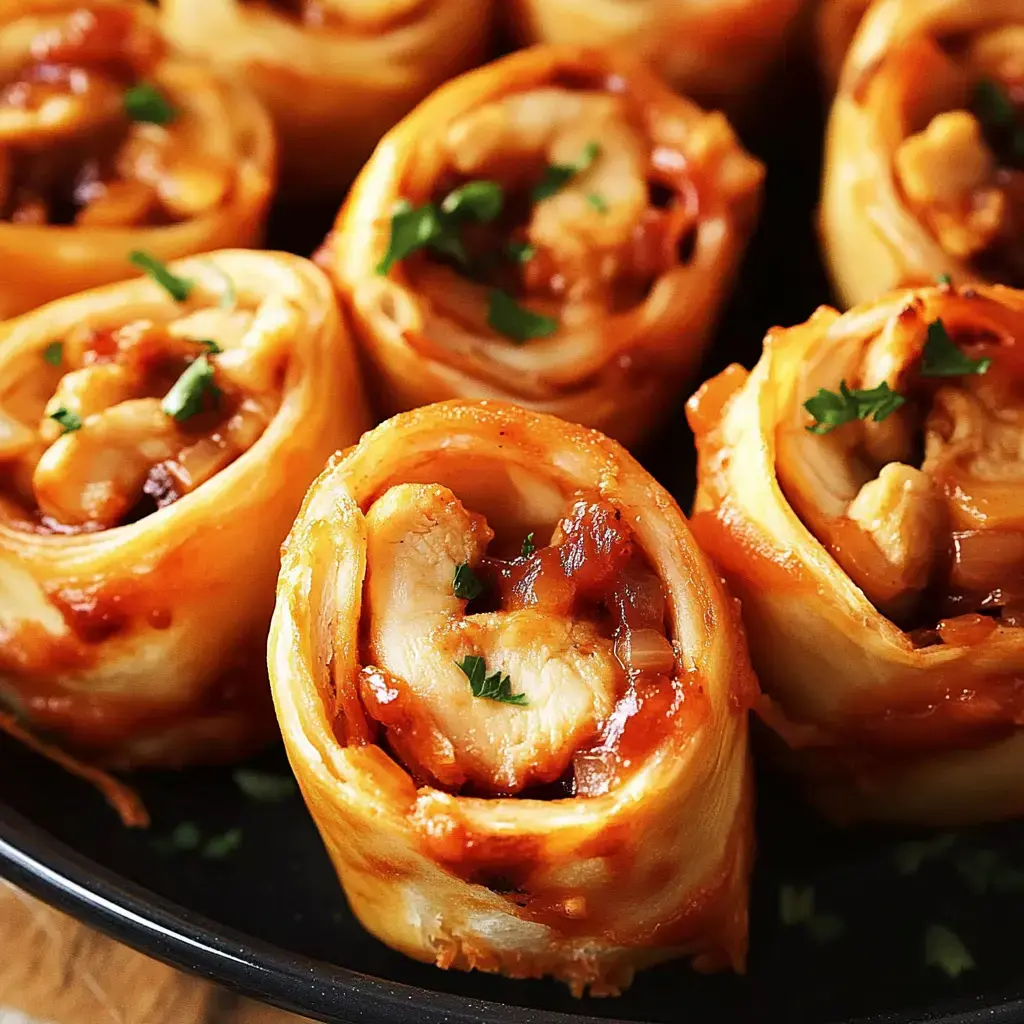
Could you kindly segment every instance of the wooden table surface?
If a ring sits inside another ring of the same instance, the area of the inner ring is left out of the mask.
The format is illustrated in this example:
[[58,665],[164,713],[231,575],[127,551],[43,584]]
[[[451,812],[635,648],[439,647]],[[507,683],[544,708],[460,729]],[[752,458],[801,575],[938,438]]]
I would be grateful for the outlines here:
[[7,883],[0,880],[0,1024],[306,1024],[307,1019],[268,1008],[232,994],[209,983],[188,976],[102,936],[87,927],[33,899]]

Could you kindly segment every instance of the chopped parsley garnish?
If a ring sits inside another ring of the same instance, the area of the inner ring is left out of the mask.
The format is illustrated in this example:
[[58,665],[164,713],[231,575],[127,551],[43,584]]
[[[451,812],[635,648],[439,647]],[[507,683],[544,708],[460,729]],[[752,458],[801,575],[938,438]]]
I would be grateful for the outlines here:
[[974,86],[972,108],[983,127],[993,148],[1012,164],[1018,163],[1024,159],[1024,128],[1018,124],[1016,108],[1008,91],[1001,83],[986,77]]
[[531,191],[531,198],[535,204],[550,198],[556,194],[575,177],[591,167],[600,154],[600,145],[596,142],[590,142],[585,146],[581,155],[574,164],[555,164],[547,167],[541,179]]
[[533,554],[536,550],[536,545],[534,542],[534,532],[532,531],[527,534],[522,543],[520,557],[527,557]]
[[469,681],[471,690],[474,697],[488,699],[499,702],[525,707],[528,703],[525,693],[513,694],[510,677],[497,672],[490,676],[486,675],[485,662],[483,657],[468,654],[461,663],[456,663]]
[[203,411],[207,396],[215,400],[220,392],[216,385],[214,367],[209,361],[208,356],[204,354],[195,359],[181,375],[163,399],[162,410],[178,422],[182,422]]
[[893,851],[894,860],[900,873],[904,875],[914,875],[925,861],[939,857],[950,849],[956,843],[956,835],[949,833],[943,833],[931,839],[908,841],[897,844]]
[[958,978],[963,972],[975,969],[975,961],[961,939],[950,929],[941,925],[930,925],[925,934],[925,960],[927,965],[939,968],[951,978]]
[[232,853],[241,845],[242,837],[242,831],[238,828],[232,828],[219,835],[212,837],[203,845],[201,853],[204,858],[211,859],[222,859]]
[[290,777],[251,769],[237,769],[233,774],[233,780],[240,790],[252,800],[265,803],[274,803],[281,802],[293,796],[298,789],[294,779]]
[[468,563],[462,563],[456,567],[453,580],[453,593],[459,599],[472,600],[480,596],[484,591],[484,586]]
[[521,265],[528,263],[534,256],[536,252],[535,246],[527,242],[513,240],[507,243],[504,251],[510,260]]
[[166,125],[172,123],[176,116],[176,110],[161,90],[153,83],[140,83],[127,89],[123,96],[123,108],[126,114],[132,121]]
[[129,254],[129,262],[140,268],[171,295],[176,302],[184,302],[190,295],[193,285],[192,281],[173,274],[164,263],[145,252],[137,250]]
[[586,197],[587,202],[599,213],[607,213],[609,208],[608,204],[604,197],[597,193],[589,193]]
[[47,345],[43,351],[43,358],[46,363],[55,367],[61,365],[63,358],[63,341],[53,341]]
[[209,354],[214,355],[220,354],[224,351],[217,342],[211,339],[193,339],[195,343],[204,347]]
[[464,265],[468,263],[461,237],[462,226],[470,220],[488,224],[500,215],[504,202],[504,191],[498,183],[484,180],[469,181],[451,191],[442,201],[439,207],[431,202],[414,208],[406,199],[397,204],[392,214],[390,240],[388,250],[376,269],[378,274],[386,275],[395,263],[401,261],[414,252],[427,248],[441,255],[447,256]]
[[817,395],[804,403],[804,407],[816,421],[806,429],[814,434],[825,434],[848,422],[870,418],[880,423],[905,403],[905,398],[897,392],[892,391],[887,383],[883,382],[873,389],[850,389],[843,380],[838,393],[820,388]]
[[779,891],[779,920],[785,926],[803,925],[808,933],[814,941],[824,943],[833,941],[841,936],[845,931],[845,925],[842,919],[835,915],[815,912],[815,892],[812,886],[783,885]]
[[992,362],[991,358],[972,359],[954,344],[940,318],[928,324],[926,343],[923,350],[920,372],[921,377],[950,377],[986,373]]
[[48,417],[60,425],[62,429],[62,435],[79,430],[82,426],[82,419],[78,414],[65,408],[59,408]]
[[947,287],[952,285],[952,278],[950,274],[946,273],[942,273],[936,277],[936,284],[943,287]]
[[195,850],[199,848],[202,838],[200,830],[195,823],[186,821],[177,825],[169,836],[158,838],[154,844],[160,853],[170,853]]
[[532,339],[549,336],[557,331],[559,323],[556,319],[540,314],[520,305],[509,295],[499,289],[491,289],[487,322],[492,329],[518,343],[523,343]]

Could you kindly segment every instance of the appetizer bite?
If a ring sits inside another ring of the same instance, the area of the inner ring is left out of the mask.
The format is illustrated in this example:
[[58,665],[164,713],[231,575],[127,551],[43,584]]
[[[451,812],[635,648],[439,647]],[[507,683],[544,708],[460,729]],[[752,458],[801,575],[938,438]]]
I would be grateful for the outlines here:
[[490,44],[492,0],[161,0],[162,25],[169,38],[186,54],[201,59],[233,80],[244,82],[263,100],[273,117],[281,144],[283,185],[293,197],[341,196],[382,135],[439,84],[482,61]]
[[761,361],[750,374],[735,365],[704,386],[688,407],[699,450],[699,481],[692,530],[742,598],[754,663],[767,696],[760,706],[819,805],[833,818],[947,824],[995,820],[1024,813],[1024,487],[1021,454],[1024,449],[1024,293],[997,286],[960,289],[944,286],[894,294],[843,315],[823,307],[803,326],[769,332]]
[[565,47],[538,47],[498,61],[445,86],[390,132],[362,172],[318,258],[338,284],[375,380],[378,404],[389,413],[452,397],[503,398],[600,429],[628,445],[639,441],[660,422],[704,350],[758,214],[764,168],[741,148],[726,119],[677,96],[650,72],[620,55]]
[[549,43],[617,47],[641,57],[677,89],[709,105],[734,110],[747,104],[760,81],[779,55],[805,0],[633,0],[625,4],[620,0],[504,0],[513,35],[523,43]]
[[669,495],[619,446],[595,432],[508,404],[447,402],[399,415],[370,432],[314,482],[284,549],[268,658],[277,714],[292,765],[354,911],[368,930],[398,951],[439,966],[562,979],[577,993],[614,994],[629,985],[636,970],[673,957],[691,956],[699,969],[744,965],[752,840],[752,782],[747,747],[747,712],[757,693],[735,607],[690,536],[685,518]]
[[166,265],[140,255],[152,276],[62,299],[0,327],[0,700],[26,727],[97,763],[125,766],[232,760],[273,735],[264,664],[280,547],[310,482],[333,450],[354,440],[366,426],[354,359],[328,280],[309,262],[286,254],[227,251]]
[[894,287],[926,285],[947,274],[955,283],[982,282],[1024,286],[1024,118],[1021,107],[1024,85],[1024,2],[970,3],[965,0],[876,0],[865,17],[846,59],[829,121],[822,192],[821,225],[825,257],[840,299],[848,305],[871,300]]
[[128,253],[139,248],[165,260],[227,246],[245,246],[258,243],[273,182],[275,148],[270,122],[256,100],[242,90],[166,53],[154,10],[144,3],[115,0],[4,0],[0,5],[0,182],[0,319],[16,315],[57,297],[131,276]]

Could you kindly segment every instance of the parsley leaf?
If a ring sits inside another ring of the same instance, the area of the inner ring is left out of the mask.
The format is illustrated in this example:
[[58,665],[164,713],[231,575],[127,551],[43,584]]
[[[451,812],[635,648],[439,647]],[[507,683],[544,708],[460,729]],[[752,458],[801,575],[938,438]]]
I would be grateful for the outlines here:
[[925,934],[925,960],[927,965],[937,967],[943,971],[951,978],[957,978],[966,971],[972,970],[976,966],[972,956],[960,938],[950,929],[941,925],[930,925]]
[[1024,158],[1024,129],[1018,124],[1016,107],[1007,89],[1000,83],[990,78],[984,78],[974,86],[972,101],[972,108],[984,128],[989,141],[1000,156],[1011,164],[1019,164]]
[[825,434],[846,423],[871,418],[880,423],[905,403],[905,397],[891,390],[885,381],[873,389],[850,389],[843,380],[838,393],[820,388],[817,395],[804,403],[804,407],[816,421],[806,430],[818,434]]
[[604,197],[597,193],[589,193],[586,197],[587,202],[598,212],[603,214],[608,212],[609,208],[608,204]]
[[174,121],[177,112],[165,95],[157,86],[151,83],[140,83],[127,89],[123,96],[123,108],[125,113],[132,121],[166,125]]
[[535,204],[550,198],[556,194],[570,181],[578,175],[591,167],[600,154],[601,150],[598,143],[592,141],[585,146],[580,158],[573,164],[555,164],[547,167],[541,179],[531,191],[531,198]]
[[779,891],[779,916],[781,923],[788,926],[805,923],[814,916],[814,889],[810,886],[800,887],[792,885],[783,885]]
[[535,312],[520,305],[510,296],[499,289],[491,289],[487,323],[492,329],[517,343],[523,343],[531,339],[550,336],[558,330],[558,320]]
[[473,220],[484,223],[492,221],[500,214],[504,203],[504,191],[498,183],[484,179],[467,182],[453,190],[442,201],[439,207],[431,202],[415,207],[403,200],[393,211],[388,251],[376,268],[377,274],[386,275],[394,265],[416,251],[427,247],[442,255],[449,256],[464,266],[468,261],[460,235],[461,227],[465,222]]
[[534,256],[536,252],[536,247],[527,242],[514,240],[507,243],[505,247],[505,253],[511,261],[522,265],[528,263]]
[[920,372],[921,377],[950,377],[986,373],[992,362],[991,358],[971,359],[953,343],[941,319],[938,319],[928,324],[926,343],[923,350]]
[[294,779],[285,775],[279,775],[251,769],[236,769],[233,774],[233,780],[244,795],[255,801],[265,803],[277,803],[285,800],[296,794],[297,786]]
[[43,358],[46,363],[55,367],[61,365],[63,358],[63,341],[53,341],[47,345],[43,351]]
[[1006,864],[996,851],[988,849],[965,850],[955,858],[954,863],[957,870],[971,891],[976,895],[983,895],[990,892],[1000,894],[1019,893],[1024,891],[1024,873],[1017,869]]
[[233,828],[206,841],[201,852],[203,857],[209,859],[222,859],[232,853],[241,845],[242,837],[242,831],[238,828]]
[[139,250],[135,250],[129,254],[129,262],[140,268],[171,295],[176,302],[184,302],[190,295],[193,285],[191,280],[177,276],[170,271],[164,263],[149,254]]
[[178,422],[183,422],[203,411],[207,394],[215,401],[220,392],[215,383],[215,374],[213,365],[209,361],[208,356],[204,354],[195,359],[181,375],[163,399],[162,410]]
[[63,407],[58,409],[48,417],[60,425],[62,429],[62,435],[80,430],[82,426],[82,418],[76,413]]
[[469,681],[473,697],[489,699],[498,702],[523,706],[528,704],[525,693],[513,694],[509,675],[503,676],[499,671],[487,677],[484,660],[481,656],[467,655],[461,663],[456,663]]
[[944,833],[930,839],[917,841],[908,841],[897,844],[893,851],[894,860],[900,873],[904,875],[912,875],[916,873],[923,863],[927,860],[939,857],[950,849],[956,843],[956,835],[949,833]]
[[223,350],[217,342],[211,339],[192,339],[194,343],[203,346],[209,354],[213,355],[222,354]]
[[950,274],[946,273],[941,273],[936,278],[936,284],[943,287],[947,287],[952,285],[952,278]]
[[520,557],[527,557],[533,554],[536,550],[536,545],[534,542],[534,532],[532,531],[527,534],[522,543]]
[[154,845],[160,853],[167,854],[198,849],[202,838],[199,828],[195,823],[186,821],[177,825],[169,836],[162,837],[155,840]]
[[485,587],[468,563],[462,563],[456,567],[453,580],[453,593],[459,599],[472,600],[480,596],[484,591]]

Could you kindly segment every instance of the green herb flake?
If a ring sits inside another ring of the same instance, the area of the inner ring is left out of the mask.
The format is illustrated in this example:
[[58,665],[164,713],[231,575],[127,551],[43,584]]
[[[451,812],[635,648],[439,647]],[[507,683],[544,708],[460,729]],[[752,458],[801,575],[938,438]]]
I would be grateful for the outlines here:
[[195,359],[181,375],[163,399],[162,408],[164,412],[178,422],[183,422],[203,411],[208,397],[215,401],[220,393],[216,385],[214,367],[209,361],[208,355],[204,354]]
[[558,331],[558,323],[556,319],[537,313],[519,304],[510,296],[499,289],[491,289],[487,322],[492,329],[519,344],[536,338],[547,337]]
[[203,857],[209,859],[223,859],[238,849],[242,841],[242,831],[238,828],[232,828],[206,841],[201,852]]
[[848,422],[872,418],[876,422],[881,422],[903,405],[906,401],[903,396],[891,390],[886,381],[872,389],[850,389],[843,380],[838,393],[821,388],[816,396],[806,401],[803,406],[816,421],[805,429],[816,434],[825,434]]
[[62,429],[61,434],[63,435],[77,431],[82,428],[83,422],[80,416],[76,413],[63,407],[50,414],[49,418],[59,424]]
[[536,247],[528,242],[514,240],[507,243],[505,247],[505,253],[512,262],[524,265],[530,261],[536,255]]
[[43,358],[46,363],[54,367],[60,366],[63,360],[63,354],[64,346],[62,341],[53,341],[46,346],[43,351]]
[[926,931],[924,940],[925,950],[925,961],[927,965],[939,968],[951,978],[955,979],[965,972],[975,968],[975,962],[971,954],[962,941],[953,931],[943,925],[930,925]]
[[154,845],[159,852],[165,854],[190,851],[198,849],[202,840],[200,830],[195,823],[186,821],[178,824],[168,836],[162,837],[154,841]]
[[279,803],[291,798],[298,790],[294,779],[288,776],[249,769],[236,769],[232,776],[235,783],[244,795],[256,802],[267,803]]
[[1015,125],[1016,113],[1014,105],[1008,93],[1001,84],[990,78],[985,78],[976,83],[973,93],[973,108],[984,125],[989,128],[1004,129],[1011,128]]
[[950,287],[952,284],[952,278],[950,274],[946,273],[941,273],[936,278],[936,285],[943,287]]
[[140,83],[124,91],[123,100],[123,108],[125,113],[132,121],[150,123],[163,126],[173,122],[177,113],[174,107],[160,89],[152,83]]
[[948,851],[956,843],[956,835],[949,833],[944,833],[930,839],[903,842],[896,845],[893,850],[893,857],[900,874],[907,876],[915,874],[926,860],[938,858]]
[[584,148],[579,159],[574,164],[555,164],[547,167],[541,179],[531,191],[531,199],[535,204],[550,198],[556,194],[578,175],[590,168],[601,153],[600,145],[596,142],[590,142]]
[[483,223],[493,222],[500,214],[504,204],[504,191],[501,185],[493,181],[485,180],[474,180],[461,185],[449,193],[441,203],[441,213],[447,217],[463,217]]
[[502,676],[499,671],[487,677],[484,660],[481,656],[467,655],[461,663],[456,663],[469,681],[471,690],[474,697],[488,699],[498,702],[520,706],[526,706],[528,701],[525,693],[513,694],[510,677]]
[[527,534],[522,543],[520,557],[528,557],[536,551],[536,545],[534,541],[534,532],[532,531]]
[[215,355],[222,354],[223,350],[217,342],[211,339],[193,339],[195,344],[203,346],[208,354]]
[[974,895],[981,896],[990,892],[1002,895],[1024,893],[1024,872],[1005,863],[996,851],[989,849],[963,850],[954,860],[955,867],[967,886]]
[[604,197],[597,193],[589,193],[586,197],[587,202],[598,212],[604,214],[608,212],[609,208],[608,204]]
[[921,377],[951,377],[986,373],[992,362],[991,358],[972,359],[953,343],[941,318],[928,324],[926,343],[923,350],[920,372]]
[[468,563],[462,563],[456,567],[453,580],[453,592],[456,597],[465,600],[472,600],[480,596],[484,591],[484,586]]
[[806,923],[814,917],[815,892],[812,886],[797,886],[788,884],[782,886],[779,891],[779,918],[782,924],[788,926]]
[[184,302],[189,296],[194,284],[191,280],[173,274],[164,263],[149,254],[139,250],[135,250],[129,254],[129,262],[141,269],[158,284],[165,289],[176,302]]
[[392,216],[390,242],[386,255],[376,268],[378,274],[386,275],[395,263],[401,261],[414,252],[423,248],[441,232],[441,226],[437,209],[431,203],[418,207],[405,206],[396,209]]

